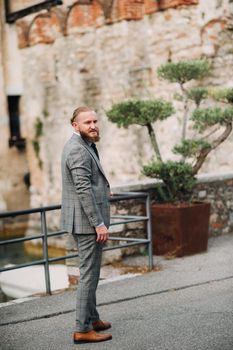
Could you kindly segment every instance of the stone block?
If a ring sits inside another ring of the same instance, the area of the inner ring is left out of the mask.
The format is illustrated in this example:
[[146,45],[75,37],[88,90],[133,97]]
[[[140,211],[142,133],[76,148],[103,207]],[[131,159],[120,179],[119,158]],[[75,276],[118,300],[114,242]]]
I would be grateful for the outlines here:
[[[101,23],[101,22],[100,18],[104,19],[103,15],[103,11],[100,5],[97,1],[92,1],[91,3],[87,4],[79,4],[75,3],[70,9],[67,16],[67,20],[66,33],[69,34],[75,32],[78,28],[82,27],[95,26]],[[104,23],[103,19],[102,21],[102,25]]]
[[[123,232],[125,227],[125,224],[118,224],[120,225],[116,225],[110,226],[109,230],[110,234],[111,236],[111,234],[115,234]],[[117,221],[121,219],[115,219],[117,220],[112,219],[111,222]]]
[[145,10],[145,14],[151,14],[157,11],[158,11],[159,7],[159,2],[154,0],[145,0],[144,4]]
[[199,199],[203,199],[206,198],[207,194],[207,191],[205,190],[201,191],[199,191],[198,196]]
[[106,265],[117,261],[121,261],[122,257],[122,253],[121,249],[113,249],[115,250],[105,251],[103,252],[102,259],[102,265]]
[[232,211],[229,215],[229,221],[231,226],[233,226],[233,213]]
[[226,25],[226,20],[218,19],[211,19],[201,30],[201,36],[203,48],[202,49],[204,54],[208,57],[213,57],[216,55],[216,51],[218,48],[219,44],[218,44],[220,37],[220,33],[225,29]]
[[21,49],[27,47],[29,44],[28,39],[28,35],[29,23],[27,21],[23,20],[18,20],[16,23],[17,34],[18,38],[18,47]]
[[137,221],[139,222],[135,222],[127,223],[126,228],[126,229],[133,230],[144,230],[142,231],[146,232],[146,222],[144,221]]
[[144,0],[118,0],[117,4],[118,6],[118,17],[119,19],[134,20],[139,20],[143,18],[144,14]]
[[160,0],[159,2],[159,6],[161,9],[165,9],[172,8],[184,5],[187,6],[193,5],[197,5],[199,2],[199,0]]
[[28,39],[30,47],[32,45],[34,45],[40,43],[46,44],[50,44],[54,42],[56,38],[60,36],[62,33],[62,28],[61,28],[59,19],[55,13],[51,13],[46,14],[44,13],[37,16],[36,16],[30,25],[29,30]]

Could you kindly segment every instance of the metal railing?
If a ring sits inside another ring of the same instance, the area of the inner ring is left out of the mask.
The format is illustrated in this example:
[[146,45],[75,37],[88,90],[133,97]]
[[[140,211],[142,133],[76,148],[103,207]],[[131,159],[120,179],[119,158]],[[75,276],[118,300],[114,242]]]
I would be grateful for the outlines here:
[[[49,269],[49,263],[68,259],[78,257],[78,253],[75,253],[57,257],[49,258],[48,249],[48,238],[62,235],[68,233],[65,231],[59,231],[48,233],[46,218],[46,212],[61,209],[61,205],[55,205],[53,206],[49,206],[30,209],[16,211],[0,212],[0,219],[36,213],[40,213],[41,230],[41,234],[37,235],[0,241],[0,246],[38,239],[42,239],[43,253],[43,259],[7,267],[0,268],[0,272],[6,271],[37,265],[44,265],[45,280],[46,288],[46,293],[51,294],[50,276]],[[108,240],[117,241],[125,241],[125,244],[120,244],[103,248],[104,251],[140,245],[147,245],[148,255],[148,264],[149,270],[153,268],[152,238],[151,231],[150,197],[148,193],[140,192],[125,192],[121,193],[117,193],[112,196],[110,200],[111,203],[134,199],[141,199],[145,202],[146,216],[118,215],[112,215],[111,217],[112,221],[110,226],[124,224],[128,223],[145,221],[147,234],[145,239],[139,238],[110,236]]]

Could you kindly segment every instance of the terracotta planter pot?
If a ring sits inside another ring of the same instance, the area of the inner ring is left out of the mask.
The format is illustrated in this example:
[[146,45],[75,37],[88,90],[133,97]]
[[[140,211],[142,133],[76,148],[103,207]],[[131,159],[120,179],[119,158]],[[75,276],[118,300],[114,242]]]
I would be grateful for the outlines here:
[[163,204],[156,204],[152,205],[152,226],[153,248],[153,253],[157,255],[168,255],[180,257],[186,255],[190,255],[206,251],[208,243],[209,220],[210,214],[210,203],[204,203],[197,202],[189,204],[174,205],[169,203]]

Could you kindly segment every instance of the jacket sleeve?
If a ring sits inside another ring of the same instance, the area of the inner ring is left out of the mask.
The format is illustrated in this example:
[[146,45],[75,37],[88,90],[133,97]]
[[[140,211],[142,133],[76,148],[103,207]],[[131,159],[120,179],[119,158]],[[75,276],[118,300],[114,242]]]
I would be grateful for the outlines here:
[[104,222],[100,211],[97,204],[92,188],[91,179],[92,175],[91,170],[91,159],[89,155],[85,149],[79,148],[78,150],[76,149],[71,150],[66,163],[71,173],[73,181],[74,186],[82,207],[91,225],[95,227]]

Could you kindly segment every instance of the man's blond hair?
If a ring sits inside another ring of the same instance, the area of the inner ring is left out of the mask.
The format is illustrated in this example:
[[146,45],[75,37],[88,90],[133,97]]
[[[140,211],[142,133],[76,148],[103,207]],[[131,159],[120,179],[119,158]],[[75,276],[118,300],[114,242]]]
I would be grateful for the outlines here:
[[72,118],[71,117],[70,121],[72,125],[74,121],[75,123],[75,120],[78,116],[80,114],[83,112],[94,111],[92,108],[86,106],[83,106],[76,108],[73,113]]

